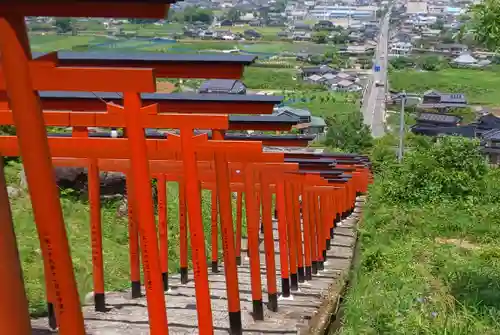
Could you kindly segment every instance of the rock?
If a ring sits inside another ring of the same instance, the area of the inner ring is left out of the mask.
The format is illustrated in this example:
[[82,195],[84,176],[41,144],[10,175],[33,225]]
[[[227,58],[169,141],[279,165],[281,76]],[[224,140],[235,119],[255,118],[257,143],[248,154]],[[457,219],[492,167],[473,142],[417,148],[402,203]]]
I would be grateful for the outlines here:
[[117,217],[122,218],[127,217],[128,215],[128,201],[125,197],[118,207],[116,213]]
[[[54,170],[56,182],[59,188],[68,188],[85,193],[87,192],[87,168],[67,167],[55,167]],[[124,174],[116,172],[100,172],[101,195],[106,196],[120,194],[122,195],[126,193],[126,178]],[[27,187],[27,183],[24,170],[20,171],[21,187],[25,188]]]
[[84,300],[84,304],[87,305],[94,304],[94,292],[92,291],[88,293],[85,296]]
[[19,172],[20,184],[21,188],[26,189],[27,189],[27,183],[26,176],[24,172],[24,168]]
[[10,198],[15,198],[20,196],[22,192],[21,190],[15,187],[11,186],[7,186],[7,191],[9,199]]

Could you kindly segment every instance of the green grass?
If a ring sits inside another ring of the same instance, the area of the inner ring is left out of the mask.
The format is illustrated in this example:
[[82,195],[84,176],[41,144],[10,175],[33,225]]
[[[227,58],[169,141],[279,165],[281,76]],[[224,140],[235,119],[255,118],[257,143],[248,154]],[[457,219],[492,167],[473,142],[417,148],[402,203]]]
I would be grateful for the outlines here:
[[305,97],[314,97],[314,100],[307,102],[300,102],[291,104],[292,107],[309,109],[314,116],[319,116],[325,118],[325,119],[334,115],[341,115],[339,114],[350,115],[360,109],[356,96],[348,93],[334,92],[312,92],[304,94]]
[[398,90],[405,90],[412,93],[421,93],[430,89],[435,89],[442,92],[459,93],[464,93],[467,99],[470,104],[489,105],[500,105],[500,76],[498,72],[494,70],[464,69],[444,69],[446,70],[427,72],[419,72],[412,70],[394,71],[390,73],[390,77],[391,89]]
[[314,85],[303,83],[299,80],[296,80],[297,70],[288,68],[271,68],[265,67],[251,66],[246,68],[242,79],[247,87],[251,89],[275,90],[279,91],[288,90],[306,91],[315,90],[319,90],[318,85]]
[[[11,205],[14,222],[27,293],[29,300],[30,312],[34,315],[39,315],[45,312],[45,300],[43,270],[39,242],[34,222],[29,196],[24,191],[21,196],[11,200]],[[121,218],[116,215],[117,209],[117,203],[109,203],[102,206],[102,221],[105,285],[106,291],[122,290],[129,286],[128,233],[127,218]],[[89,215],[88,203],[76,200],[62,196],[61,202],[68,235],[78,288],[81,297],[92,291],[92,272]],[[180,235],[178,221],[178,189],[176,183],[168,183],[168,208],[169,272],[175,272],[179,271],[179,247]],[[202,191],[202,209],[207,255],[208,259],[211,254],[211,218],[210,191]],[[19,184],[19,172],[22,166],[18,163],[10,163],[5,169],[6,178],[9,185],[15,186]],[[233,218],[235,215],[235,206],[233,206]],[[247,226],[244,219],[243,227]]]
[[[495,203],[468,208],[452,204],[446,205],[442,204],[408,208],[386,205],[378,201],[372,201],[366,209],[361,229],[362,265],[357,273],[357,279],[347,298],[342,335],[381,334],[451,334],[455,335],[478,334],[498,334],[500,330],[500,249],[497,242],[500,237],[500,211]],[[469,243],[461,247],[459,241]]]
[[[402,165],[396,163],[393,152],[386,157],[384,166],[372,155],[373,162],[378,163],[375,183],[371,186],[368,200],[359,229],[361,250],[360,263],[355,269],[344,307],[343,327],[338,333],[342,335],[409,334],[432,335],[500,334],[500,248],[497,241],[500,237],[499,169],[488,167],[481,153],[478,142],[456,137],[443,138],[434,142],[425,137],[412,135],[412,150],[406,152]],[[390,148],[396,138],[391,135],[378,140],[376,146]]]

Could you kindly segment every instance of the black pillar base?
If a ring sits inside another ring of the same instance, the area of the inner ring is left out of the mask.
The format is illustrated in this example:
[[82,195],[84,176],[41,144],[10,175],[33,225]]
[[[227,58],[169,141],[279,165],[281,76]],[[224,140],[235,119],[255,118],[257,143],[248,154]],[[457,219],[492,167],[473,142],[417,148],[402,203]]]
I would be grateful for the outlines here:
[[254,320],[263,320],[264,318],[263,304],[262,300],[254,300],[252,301],[253,309],[253,316]]
[[304,267],[298,267],[298,281],[299,283],[303,283],[305,280],[305,276]]
[[281,279],[282,283],[282,296],[285,297],[289,297],[290,295],[290,282],[289,278],[283,278]]
[[329,250],[331,249],[331,239],[329,238],[327,239],[326,240],[326,249]]
[[305,269],[305,279],[308,280],[312,280],[312,268],[310,266],[306,266]]
[[325,250],[323,250],[323,261],[326,261],[327,259],[327,251]]
[[[334,228],[332,228],[334,227],[330,228],[330,239],[333,239],[334,237]],[[336,225],[336,223],[333,224]]]
[[318,270],[318,266],[317,261],[312,261],[312,274],[317,274]]
[[188,283],[188,268],[181,268],[180,271],[180,276],[181,284],[185,284]]
[[318,261],[318,270],[324,270],[324,261]]
[[163,285],[165,293],[167,290],[168,292],[169,287],[168,278],[168,273],[162,273]]
[[278,297],[277,293],[269,293],[268,296],[269,301],[268,304],[268,309],[274,312],[277,312],[278,310]]
[[241,260],[241,256],[237,256],[236,259],[236,263],[239,267],[242,263]]
[[139,281],[132,281],[131,284],[131,296],[133,299],[138,298],[139,298],[142,296],[141,291],[141,282]]
[[94,301],[95,311],[100,312],[106,312],[105,298],[105,294],[103,293],[94,293]]
[[49,327],[51,330],[55,330],[58,328],[57,323],[55,312],[55,310],[53,304],[49,302],[47,302],[48,316],[48,321]]
[[298,277],[296,273],[292,273],[290,276],[291,291],[297,291],[298,289]]
[[229,316],[230,332],[231,335],[240,335],[243,333],[241,315],[241,311],[236,311],[238,312],[229,312]]
[[217,273],[219,272],[218,265],[218,261],[212,261],[211,265],[211,269],[212,273]]

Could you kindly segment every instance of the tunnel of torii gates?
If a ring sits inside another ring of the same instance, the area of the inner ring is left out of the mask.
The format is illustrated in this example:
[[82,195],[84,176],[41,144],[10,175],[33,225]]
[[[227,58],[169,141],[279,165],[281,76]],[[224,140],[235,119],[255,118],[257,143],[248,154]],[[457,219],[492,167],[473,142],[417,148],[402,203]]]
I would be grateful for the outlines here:
[[[181,269],[183,282],[187,280],[187,233],[190,237],[199,334],[213,334],[207,260],[201,210],[201,189],[212,190],[212,243],[216,246],[218,233],[222,236],[223,266],[226,279],[230,333],[241,334],[242,330],[237,271],[241,248],[243,193],[245,207],[254,319],[264,318],[259,258],[259,229],[263,230],[269,310],[277,310],[278,306],[272,223],[273,194],[276,200],[282,285],[281,294],[285,296],[298,288],[298,282],[307,280],[322,267],[337,221],[353,211],[356,195],[366,191],[371,175],[367,158],[360,155],[280,153],[263,152],[263,145],[280,146],[299,146],[307,143],[308,136],[240,136],[225,132],[229,130],[289,130],[293,123],[267,117],[246,118],[240,114],[270,114],[279,97],[181,94],[156,94],[156,78],[241,78],[244,66],[253,62],[254,56],[165,55],[117,57],[83,54],[51,53],[32,57],[24,20],[25,16],[164,18],[169,6],[167,1],[41,1],[15,0],[0,3],[0,38],[1,66],[0,124],[16,126],[16,136],[0,136],[0,152],[2,156],[20,156],[23,161],[43,258],[50,326],[64,335],[84,335],[85,329],[53,166],[79,166],[88,168],[94,296],[95,310],[102,311],[105,305],[100,206],[99,171],[118,171],[126,174],[129,200],[129,233],[130,277],[133,297],[141,295],[139,266],[141,256],[151,335],[168,334],[168,326],[164,291],[168,289],[167,256],[166,181],[174,181],[180,184]],[[0,306],[0,326],[6,334],[31,334],[31,325],[4,174],[0,177],[0,290],[4,299]],[[124,128],[123,137],[113,138],[107,134],[89,134],[89,127]],[[159,221],[157,230],[151,188],[153,178],[157,180]],[[179,135],[148,136],[144,129],[179,129]],[[72,134],[47,134],[46,126],[72,127]],[[231,192],[237,192],[236,239],[233,227]],[[212,270],[219,272],[217,254],[211,254]],[[199,129],[212,130],[211,136],[193,133]]]

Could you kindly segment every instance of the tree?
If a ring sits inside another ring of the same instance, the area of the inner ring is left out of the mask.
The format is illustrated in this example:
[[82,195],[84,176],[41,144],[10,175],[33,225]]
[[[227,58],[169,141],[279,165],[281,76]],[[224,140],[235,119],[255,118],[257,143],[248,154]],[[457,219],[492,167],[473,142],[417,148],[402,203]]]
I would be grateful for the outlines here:
[[337,148],[345,152],[361,153],[366,151],[372,147],[372,139],[370,129],[363,122],[361,110],[357,110],[353,113],[342,113],[335,114],[327,119],[326,121],[329,126],[326,137],[325,144],[329,147]]
[[185,8],[183,12],[177,12],[172,19],[179,22],[188,22],[190,23],[199,21],[204,23],[209,24],[213,21],[213,14],[212,10],[199,8],[192,6],[190,6]]
[[431,25],[430,28],[433,29],[439,30],[443,30],[444,26],[444,22],[445,23],[442,19],[437,19],[436,22]]
[[238,21],[241,16],[241,12],[237,9],[233,7],[228,11],[226,15],[226,19],[227,19],[234,22],[234,21]]
[[425,56],[427,57],[423,57],[419,60],[419,64],[422,69],[428,71],[436,71],[440,70],[442,66],[442,62],[440,58],[437,56]]
[[72,24],[70,19],[68,18],[60,18],[56,19],[55,25],[59,32],[64,33],[68,32],[72,30]]
[[411,58],[402,56],[398,57],[396,57],[391,59],[390,62],[390,64],[394,69],[399,70],[414,66],[414,62]]
[[471,17],[470,24],[463,29],[470,28],[474,35],[476,41],[493,51],[497,51],[500,46],[500,0],[483,0],[482,2],[473,6],[470,11]]
[[327,43],[327,35],[323,32],[316,32],[318,33],[314,33],[314,34],[312,37],[312,41],[318,44],[323,44]]

